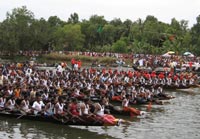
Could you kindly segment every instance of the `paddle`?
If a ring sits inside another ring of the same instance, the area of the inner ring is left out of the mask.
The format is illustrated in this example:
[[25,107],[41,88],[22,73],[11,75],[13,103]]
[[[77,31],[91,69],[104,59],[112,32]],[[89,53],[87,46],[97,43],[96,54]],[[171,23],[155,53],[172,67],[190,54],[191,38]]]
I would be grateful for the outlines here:
[[22,114],[15,119],[19,119],[26,115],[27,113],[22,110],[20,110],[21,113]]
[[15,119],[19,119],[24,116],[23,114],[18,117]]

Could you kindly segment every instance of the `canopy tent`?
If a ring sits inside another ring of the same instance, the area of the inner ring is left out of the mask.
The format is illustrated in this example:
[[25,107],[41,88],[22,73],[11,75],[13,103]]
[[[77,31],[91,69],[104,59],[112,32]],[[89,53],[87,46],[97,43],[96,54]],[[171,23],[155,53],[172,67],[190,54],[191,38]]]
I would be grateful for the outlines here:
[[195,57],[193,56],[195,55],[190,52],[186,52],[182,55],[190,57]]
[[165,57],[171,57],[171,55],[167,53],[166,53],[161,56]]
[[167,53],[171,55],[176,53],[173,51],[168,51]]
[[194,57],[194,54],[190,54],[190,55],[187,56],[189,57]]
[[172,57],[170,56],[176,53],[172,51],[171,51],[169,51],[161,56],[166,57]]

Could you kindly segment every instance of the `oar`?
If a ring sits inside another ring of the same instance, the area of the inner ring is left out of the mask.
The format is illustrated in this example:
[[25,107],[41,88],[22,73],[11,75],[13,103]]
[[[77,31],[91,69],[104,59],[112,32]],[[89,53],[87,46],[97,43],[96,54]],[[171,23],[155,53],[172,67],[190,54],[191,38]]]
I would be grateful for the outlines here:
[[19,119],[24,116],[23,114],[18,117],[15,119]]
[[16,118],[19,119],[27,114],[25,113],[27,112],[25,112],[21,110],[20,109],[21,115]]

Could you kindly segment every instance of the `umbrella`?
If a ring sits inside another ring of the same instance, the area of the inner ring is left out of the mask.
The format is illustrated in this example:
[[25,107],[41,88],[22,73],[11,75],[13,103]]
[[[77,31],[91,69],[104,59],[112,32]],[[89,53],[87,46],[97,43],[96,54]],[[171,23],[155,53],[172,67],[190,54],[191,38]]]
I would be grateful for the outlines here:
[[190,52],[185,52],[183,55],[185,56],[192,55],[194,55]]
[[175,54],[175,52],[173,51],[169,51],[166,53],[171,54]]
[[194,54],[189,54],[191,55],[186,55],[189,57],[194,57]]
[[171,55],[167,53],[166,53],[161,56],[165,57],[171,57]]

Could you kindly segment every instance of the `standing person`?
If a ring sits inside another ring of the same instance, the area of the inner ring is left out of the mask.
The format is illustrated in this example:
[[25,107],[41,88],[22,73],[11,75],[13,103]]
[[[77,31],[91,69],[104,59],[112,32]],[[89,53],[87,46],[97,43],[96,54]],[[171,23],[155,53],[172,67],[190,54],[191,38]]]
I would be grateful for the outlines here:
[[77,71],[78,71],[78,61],[75,61],[74,66],[74,70]]
[[73,71],[74,69],[75,59],[73,57],[71,60],[71,67]]
[[82,65],[82,63],[79,59],[77,62],[78,66],[78,70],[80,70]]

